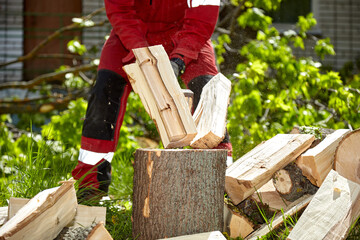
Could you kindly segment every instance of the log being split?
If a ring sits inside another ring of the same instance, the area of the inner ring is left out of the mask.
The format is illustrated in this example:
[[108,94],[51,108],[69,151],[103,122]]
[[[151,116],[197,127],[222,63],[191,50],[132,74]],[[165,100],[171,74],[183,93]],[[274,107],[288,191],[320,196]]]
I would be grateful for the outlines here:
[[262,186],[268,182],[276,171],[284,167],[294,160],[311,145],[314,139],[314,135],[302,134],[279,134],[269,140],[257,146],[227,168],[225,184],[226,191],[233,202],[236,205],[249,196]]
[[196,124],[198,133],[192,141],[190,146],[194,148],[211,149],[217,146],[224,139],[225,135],[227,111],[231,89],[231,82],[223,75],[219,73],[210,80],[204,87],[201,94],[200,100],[195,111],[193,116]]
[[16,240],[20,239],[35,240],[45,240],[54,239],[59,234],[62,229],[72,221],[75,215],[77,206],[77,200],[74,186],[73,185],[74,181],[68,181],[63,183],[60,187],[45,190],[39,193],[33,198],[13,217],[0,228],[0,240],[8,240],[12,239]]
[[326,136],[326,138],[313,148],[310,149],[301,155],[296,161],[297,166],[302,170],[303,175],[307,177],[311,182],[313,184],[320,187],[322,183],[334,165],[334,157],[336,149],[339,143],[343,137],[350,133],[350,129],[340,129]]
[[281,197],[287,200],[292,202],[306,194],[315,194],[318,189],[318,187],[312,184],[302,173],[301,169],[294,163],[291,163],[284,168],[276,172],[273,177],[273,182],[277,192],[279,193]]
[[334,159],[334,168],[339,174],[356,183],[360,184],[360,129],[357,129],[349,134],[341,140],[337,148]]
[[167,54],[161,45],[135,49],[133,51],[136,58],[136,63],[130,64],[123,67],[128,76],[133,89],[139,96],[147,112],[154,121],[158,129],[162,141],[165,148],[179,147],[188,146],[197,133],[195,123],[193,119],[184,95],[182,92],[172,68]]
[[312,240],[331,239],[336,240],[345,239],[350,228],[353,222],[356,221],[360,214],[360,185],[349,180],[341,176],[335,171],[331,170],[323,183],[298,221],[288,237],[289,240],[304,240],[302,239]]
[[174,150],[166,149],[138,149],[135,153],[134,176],[133,211],[133,237],[140,240],[144,239],[148,240],[172,237],[219,230],[222,231],[223,227],[224,195],[224,187],[227,151],[225,150],[202,150],[178,149]]

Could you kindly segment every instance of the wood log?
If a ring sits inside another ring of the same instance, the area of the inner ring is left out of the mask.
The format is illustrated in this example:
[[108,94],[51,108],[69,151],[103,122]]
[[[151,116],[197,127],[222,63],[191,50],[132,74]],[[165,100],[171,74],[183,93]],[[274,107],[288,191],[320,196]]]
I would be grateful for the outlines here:
[[197,133],[195,123],[193,119],[184,95],[182,92],[172,68],[167,54],[161,45],[135,49],[133,51],[136,58],[136,63],[130,64],[123,67],[128,76],[133,89],[140,97],[145,109],[155,123],[165,148],[179,147],[188,146]]
[[318,189],[318,187],[312,184],[306,177],[302,175],[302,171],[295,163],[291,163],[284,168],[276,172],[273,177],[273,184],[276,190],[280,195],[280,196],[288,201],[292,202],[306,194],[315,194]]
[[[223,234],[219,231],[215,231],[211,232],[201,233],[190,235],[182,236],[170,238],[166,238],[166,240],[195,240],[193,239],[200,240],[226,240],[226,239]],[[165,240],[165,238],[163,239],[158,239],[161,240]]]
[[166,149],[138,149],[135,153],[134,175],[133,208],[133,237],[140,240],[145,239],[147,240],[172,237],[219,230],[223,229],[224,193],[224,184],[227,150],[219,150],[181,149],[174,150]]
[[284,167],[294,160],[309,147],[314,139],[314,135],[302,134],[279,134],[274,137],[260,144],[242,157],[227,168],[225,184],[226,191],[233,202],[236,205],[249,196],[270,180],[276,171]]
[[297,166],[302,170],[303,175],[307,177],[311,182],[313,184],[320,187],[322,183],[332,168],[333,170],[335,152],[338,145],[342,138],[347,135],[351,131],[348,129],[339,129],[329,135],[315,147],[310,149],[301,155],[296,161]]
[[235,212],[226,204],[225,203],[224,210],[224,227],[223,231],[228,233],[231,238],[235,238],[239,237],[239,236],[243,238],[249,235],[250,233],[254,231],[254,225],[247,217]]
[[227,79],[223,74],[219,73],[211,79],[204,87],[202,91],[198,105],[193,115],[196,125],[198,133],[189,145],[194,148],[211,149],[217,146],[225,138],[226,125],[227,109],[228,107],[231,89],[231,81]]
[[99,222],[92,230],[89,234],[86,240],[113,240],[113,239],[109,233],[104,226],[104,224],[103,222]]
[[43,240],[54,239],[67,224],[69,224],[74,217],[76,212],[77,200],[74,186],[73,185],[74,181],[66,181],[59,187],[48,189],[39,193],[33,198],[13,217],[0,228],[0,240],[17,239],[23,239],[32,240],[30,239]]
[[[74,219],[66,226],[69,227],[76,227],[91,226],[92,223],[106,222],[106,208],[107,207],[78,205],[76,211],[76,213]],[[10,197],[9,202],[8,211],[9,219],[13,217],[18,211],[30,201],[30,199],[22,198],[16,198]]]
[[281,226],[286,218],[293,216],[297,214],[307,207],[313,197],[313,195],[305,195],[300,198],[294,202],[289,205],[285,210],[284,208],[284,214],[281,212],[278,213],[274,219],[269,222],[269,224],[264,224],[257,230],[245,238],[245,240],[256,240],[260,238],[258,237],[264,236],[270,232],[276,230],[281,227]]
[[352,224],[360,215],[360,185],[349,180],[343,177],[333,170],[331,170],[323,183],[298,221],[288,237],[289,240],[305,239],[309,240],[334,239],[334,240],[345,239]]
[[360,143],[359,145],[360,139],[360,129],[356,129],[358,130],[353,131],[343,138],[339,144],[335,153],[334,162],[334,168],[339,174],[348,179],[359,184],[360,184]]

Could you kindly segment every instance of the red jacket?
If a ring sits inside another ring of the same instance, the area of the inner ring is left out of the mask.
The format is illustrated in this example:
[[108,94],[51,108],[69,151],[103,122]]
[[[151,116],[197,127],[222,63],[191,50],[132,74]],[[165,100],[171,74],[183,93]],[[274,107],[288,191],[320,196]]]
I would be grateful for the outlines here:
[[207,40],[209,40],[214,30],[217,21],[220,2],[220,0],[105,0],[106,12],[109,20],[112,25],[115,32],[125,47],[131,52],[124,60],[125,63],[133,58],[131,49],[152,45],[151,38],[157,33],[170,32],[174,32],[171,37],[171,40],[174,45],[174,49],[170,54],[170,58],[179,56],[178,54],[183,55],[185,63],[197,58],[199,52]]

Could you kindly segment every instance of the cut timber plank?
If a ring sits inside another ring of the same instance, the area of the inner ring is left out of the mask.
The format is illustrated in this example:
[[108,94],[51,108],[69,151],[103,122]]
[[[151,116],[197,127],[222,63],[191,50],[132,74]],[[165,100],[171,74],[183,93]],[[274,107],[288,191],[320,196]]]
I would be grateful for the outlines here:
[[278,170],[284,167],[294,160],[309,147],[314,139],[314,135],[302,134],[279,134],[274,137],[260,144],[253,149],[231,165],[226,169],[225,189],[231,199],[236,206],[238,204],[243,200],[252,194],[271,179],[274,173]]
[[132,49],[136,58],[136,63],[130,64],[123,67],[129,78],[131,84],[135,92],[139,94],[141,100],[146,110],[155,123],[159,132],[162,141],[165,148],[179,147],[188,146],[197,133],[195,123],[192,117],[189,107],[178,83],[175,75],[173,71],[167,54],[161,45],[135,49]]
[[226,239],[223,234],[219,231],[212,231],[214,232],[209,232],[196,234],[183,236],[176,237],[170,238],[158,239],[161,240],[199,240],[226,240]]
[[360,129],[357,129],[346,136],[342,139],[337,148],[334,159],[334,168],[339,174],[348,179],[359,184],[360,184]]
[[254,224],[248,219],[246,217],[234,212],[225,204],[224,209],[224,229],[223,231],[227,232],[231,238],[235,238],[239,237],[239,236],[243,238],[247,236],[252,232],[254,231]]
[[281,226],[286,218],[294,215],[302,210],[307,207],[313,197],[313,195],[305,195],[300,198],[294,202],[289,205],[287,209],[284,209],[284,213],[283,215],[280,211],[277,215],[272,222],[271,220],[270,226],[267,224],[262,225],[259,229],[252,233],[247,237],[244,239],[249,240],[256,240],[260,237],[265,235],[269,233],[270,231],[275,230]]
[[304,239],[311,240],[332,239],[336,240],[345,239],[352,224],[360,214],[360,185],[349,180],[343,177],[333,170],[331,170],[325,180],[300,218],[288,237],[291,240]]
[[0,226],[1,226],[7,221],[8,217],[8,207],[0,207]]
[[4,226],[0,228],[0,240],[15,239],[25,239],[29,240],[33,239],[42,240],[54,239],[67,224],[69,224],[76,214],[77,200],[75,190],[73,185],[74,181],[68,181],[63,183],[60,187],[45,190],[39,193],[27,203],[24,207],[19,210],[17,214],[8,221]]
[[202,91],[198,105],[195,111],[193,116],[194,120],[197,125],[197,131],[198,133],[192,141],[190,146],[194,148],[210,149],[216,147],[223,140],[225,136],[226,122],[227,111],[231,89],[231,81],[226,78],[225,76],[219,73],[211,79],[204,87]]
[[342,138],[347,135],[351,131],[348,129],[339,129],[333,133],[326,136],[326,138],[313,148],[310,149],[301,155],[295,162],[302,171],[303,175],[307,177],[311,182],[313,184],[320,187],[327,175],[333,167],[334,156],[337,147]]
[[[73,220],[66,226],[69,227],[71,226],[76,227],[90,226],[93,222],[97,223],[101,222],[105,223],[106,221],[106,207],[92,206],[78,205],[76,210],[76,214]],[[30,199],[22,198],[15,198],[11,197],[9,201],[9,219],[13,217],[18,211],[19,210],[30,201]]]
[[109,233],[104,226],[103,222],[99,222],[92,230],[89,234],[86,240],[113,240],[113,239]]

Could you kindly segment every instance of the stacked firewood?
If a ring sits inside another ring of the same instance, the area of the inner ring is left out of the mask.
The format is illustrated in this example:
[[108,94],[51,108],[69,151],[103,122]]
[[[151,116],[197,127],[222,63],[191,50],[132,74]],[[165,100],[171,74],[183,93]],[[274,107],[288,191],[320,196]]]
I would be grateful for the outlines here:
[[287,239],[345,239],[351,226],[360,215],[360,129],[352,131],[347,129],[332,130],[306,127],[297,127],[289,134],[280,134],[260,144],[227,168],[225,186],[227,195],[225,207],[225,221],[224,230],[232,237],[240,236],[246,239],[256,239],[282,226],[284,219],[297,213],[303,212]]

